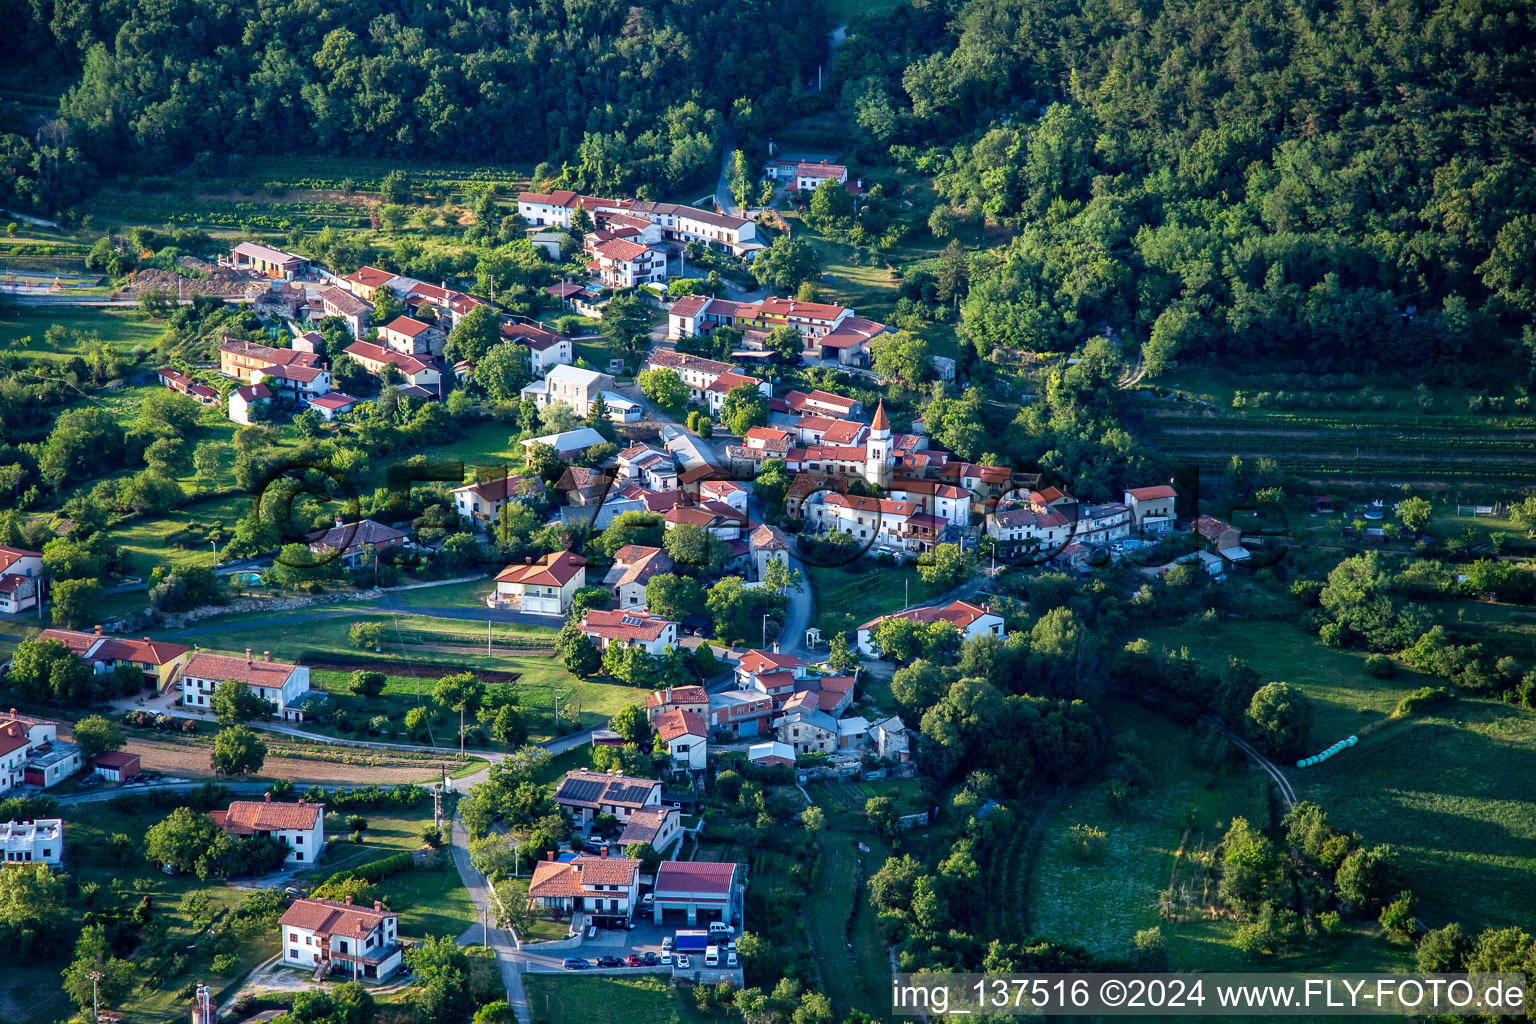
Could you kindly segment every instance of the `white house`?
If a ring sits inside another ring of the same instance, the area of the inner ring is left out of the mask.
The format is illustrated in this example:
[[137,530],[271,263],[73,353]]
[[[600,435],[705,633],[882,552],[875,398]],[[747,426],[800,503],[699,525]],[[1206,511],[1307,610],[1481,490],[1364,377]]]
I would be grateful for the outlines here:
[[41,552],[0,545],[0,613],[14,614],[37,606],[42,588],[43,566]]
[[602,927],[626,927],[638,903],[639,859],[602,856],[578,856],[568,861],[552,860],[541,861],[535,867],[528,891],[529,898],[547,908],[570,912],[586,912],[592,923]]
[[757,238],[756,223],[749,219],[726,215],[677,204],[649,202],[635,202],[627,210],[630,215],[648,220],[662,227],[663,238],[670,241],[697,242],[740,256],[749,256],[764,247]]
[[304,722],[304,696],[310,692],[309,667],[272,661],[270,652],[264,652],[261,659],[252,658],[252,649],[247,648],[245,658],[196,651],[186,663],[181,676],[182,704],[187,707],[209,709],[214,693],[223,681],[234,680],[245,683],[254,694],[275,704],[275,715],[285,721]]
[[567,772],[559,784],[553,798],[556,804],[569,813],[578,825],[590,824],[598,815],[607,814],[625,823],[639,810],[660,807],[661,785],[658,781],[601,772],[590,769],[575,769]]
[[617,644],[622,647],[637,646],[654,656],[662,655],[668,647],[677,645],[677,623],[651,615],[645,610],[621,609],[591,609],[584,614],[580,623],[580,629],[599,650],[605,651],[610,644]]
[[298,898],[283,914],[279,924],[283,964],[309,972],[344,975],[349,979],[371,982],[385,981],[399,971],[402,963],[402,948],[399,941],[397,914],[383,908],[382,902],[376,900],[371,909],[353,904],[349,895],[344,902]]
[[268,385],[264,383],[258,383],[237,388],[230,392],[228,400],[228,420],[244,425],[251,425],[257,409],[269,407],[274,396]]
[[430,358],[441,356],[446,339],[444,332],[439,328],[408,316],[399,316],[379,330],[379,339],[387,349],[407,355]]
[[503,476],[458,487],[453,490],[456,510],[462,518],[484,522],[495,519],[503,506],[510,502],[524,501],[531,496],[542,492],[543,483],[531,482],[522,477],[511,477]]
[[328,371],[318,367],[308,367],[295,364],[284,364],[259,368],[252,372],[252,383],[264,384],[270,389],[274,397],[282,397],[290,400],[307,402],[331,392],[331,379]]
[[595,219],[607,214],[623,213],[633,205],[633,201],[625,199],[605,199],[581,194],[566,190],[557,190],[551,193],[522,192],[518,197],[518,212],[527,223],[534,226],[555,226],[568,229],[572,226],[572,219],[577,209],[584,209]]
[[327,422],[331,422],[338,416],[351,411],[358,405],[360,400],[342,392],[332,392],[310,399],[308,404]]
[[595,268],[602,285],[612,288],[630,288],[649,282],[665,282],[667,275],[666,252],[641,243],[623,238],[611,238],[595,245],[592,250]]
[[703,717],[687,710],[675,709],[658,716],[654,724],[654,728],[660,741],[666,745],[671,767],[675,770],[702,771],[706,768],[708,727]]
[[679,474],[672,454],[655,449],[643,444],[636,444],[620,452],[618,456],[618,476],[620,480],[637,483],[647,490],[661,492],[678,490]]
[[822,162],[802,162],[797,164],[793,172],[794,188],[803,191],[812,191],[827,180],[845,184],[847,178],[847,166],[829,164]]
[[614,554],[614,564],[602,583],[612,592],[621,608],[629,609],[642,608],[646,605],[646,585],[652,576],[673,571],[674,563],[669,554],[660,548],[638,545],[625,545]]
[[665,852],[681,835],[680,813],[676,807],[644,808],[634,812],[626,823],[618,841],[620,848],[626,848],[632,843],[648,843],[659,852]]
[[261,801],[232,801],[227,810],[209,812],[210,817],[219,828],[236,838],[271,837],[282,841],[290,850],[284,864],[314,863],[326,846],[324,823],[324,805],[299,801],[295,803],[273,802],[268,792]]
[[77,772],[84,764],[83,755],[78,745],[57,739],[58,722],[21,715],[13,708],[6,717],[0,718],[0,795],[21,784],[45,788],[51,787]]
[[507,341],[528,349],[531,372],[536,376],[543,376],[551,367],[573,363],[573,348],[571,340],[552,331],[531,324],[519,323],[505,323],[500,326],[500,334]]
[[712,921],[734,924],[740,918],[741,902],[746,881],[742,866],[733,862],[667,861],[658,866],[653,889],[653,921],[658,925],[663,923],[668,913],[685,915],[689,927]]
[[530,557],[521,565],[509,565],[495,578],[496,590],[489,603],[495,606],[509,607],[536,614],[561,615],[568,611],[575,592],[586,585],[586,559],[569,551],[546,554],[535,561]]
[[0,860],[7,864],[43,863],[53,867],[59,866],[62,861],[63,845],[61,819],[39,819],[34,821],[11,821],[0,825]]
[[354,292],[337,287],[327,287],[319,293],[323,311],[327,317],[336,317],[343,320],[350,335],[355,339],[360,337],[372,314],[374,308],[371,303]]
[[929,513],[947,521],[953,527],[962,528],[969,525],[972,505],[971,493],[962,488],[936,481],[902,477],[894,479],[888,495],[895,500],[913,502],[923,512]]
[[923,625],[938,621],[947,622],[960,633],[962,642],[977,636],[992,635],[1000,638],[1004,636],[1004,619],[986,607],[978,606],[962,600],[958,600],[945,605],[931,605],[914,608],[869,620],[857,628],[857,644],[859,651],[869,657],[880,658],[881,653],[873,640],[874,633],[881,623],[892,618],[907,619]]

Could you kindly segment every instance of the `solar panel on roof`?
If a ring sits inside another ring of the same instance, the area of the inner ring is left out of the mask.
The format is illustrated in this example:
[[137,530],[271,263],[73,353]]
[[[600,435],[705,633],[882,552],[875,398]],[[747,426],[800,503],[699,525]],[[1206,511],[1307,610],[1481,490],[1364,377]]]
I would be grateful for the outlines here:
[[605,782],[600,780],[576,779],[567,779],[560,788],[559,795],[567,799],[588,802],[595,801],[602,792],[605,786]]
[[624,785],[609,794],[609,798],[616,802],[626,802],[641,803],[649,792],[649,787],[633,785]]

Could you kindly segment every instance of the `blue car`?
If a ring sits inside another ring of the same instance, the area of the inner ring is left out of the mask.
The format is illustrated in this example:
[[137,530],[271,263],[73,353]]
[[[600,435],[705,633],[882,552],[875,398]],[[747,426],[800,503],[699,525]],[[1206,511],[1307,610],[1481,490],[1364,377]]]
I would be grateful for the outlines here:
[[588,960],[580,958],[565,958],[563,965],[566,970],[580,970],[592,967]]

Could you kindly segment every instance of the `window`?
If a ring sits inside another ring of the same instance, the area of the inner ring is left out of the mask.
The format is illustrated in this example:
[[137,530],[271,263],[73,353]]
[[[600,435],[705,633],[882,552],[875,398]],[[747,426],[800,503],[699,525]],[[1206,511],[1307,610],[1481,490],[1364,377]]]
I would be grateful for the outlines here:
[[294,845],[302,845],[304,841],[304,836],[301,834],[295,834],[294,839]]
[[304,861],[304,853],[301,851],[295,851],[294,856],[296,861]]
[[291,932],[289,935],[289,941],[294,943],[298,943],[298,938],[297,933]]

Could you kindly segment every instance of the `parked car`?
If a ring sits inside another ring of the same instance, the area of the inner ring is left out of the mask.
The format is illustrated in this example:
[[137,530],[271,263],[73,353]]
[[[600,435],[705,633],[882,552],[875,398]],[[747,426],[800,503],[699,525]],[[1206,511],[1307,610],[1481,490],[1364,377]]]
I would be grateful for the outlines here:
[[673,936],[669,935],[663,938],[662,946],[663,950],[671,951],[674,947],[674,940]]
[[606,955],[597,959],[597,967],[602,968],[612,968],[625,966],[625,962],[616,956]]
[[654,893],[650,893],[648,892],[642,896],[640,901],[642,906],[651,907],[654,905]]
[[641,959],[644,966],[657,966],[661,961],[655,953],[651,952],[646,952]]
[[634,967],[642,966],[642,958],[637,954],[632,953],[627,956],[627,966]]
[[726,949],[726,967],[733,967],[737,966],[738,960],[738,955],[737,950],[733,947]]
[[664,952],[659,958],[659,962],[661,965],[670,966],[674,964],[674,957],[672,953],[668,952]]
[[590,968],[591,964],[585,958],[566,958],[563,963],[564,968],[568,970],[578,970]]
[[685,954],[679,954],[677,957],[677,967],[680,969],[686,970],[691,968],[691,961],[689,955]]

